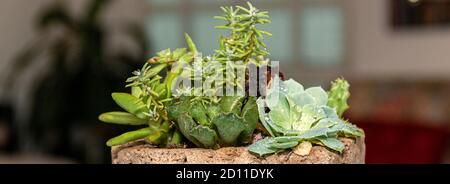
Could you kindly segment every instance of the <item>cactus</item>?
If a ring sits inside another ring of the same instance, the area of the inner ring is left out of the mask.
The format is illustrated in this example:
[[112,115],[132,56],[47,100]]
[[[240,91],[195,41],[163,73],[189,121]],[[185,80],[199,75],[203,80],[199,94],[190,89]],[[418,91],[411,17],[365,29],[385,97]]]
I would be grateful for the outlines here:
[[350,85],[349,84],[345,79],[341,78],[339,78],[332,82],[332,85],[330,91],[328,92],[329,96],[328,105],[336,110],[337,113],[341,118],[344,113],[349,107],[347,101],[350,96],[349,89]]

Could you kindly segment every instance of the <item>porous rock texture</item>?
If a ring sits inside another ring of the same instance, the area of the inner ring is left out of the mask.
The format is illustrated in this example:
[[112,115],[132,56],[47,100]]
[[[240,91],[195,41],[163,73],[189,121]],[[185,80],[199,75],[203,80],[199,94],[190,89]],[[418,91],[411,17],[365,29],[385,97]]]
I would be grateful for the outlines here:
[[299,156],[290,151],[286,151],[264,157],[259,157],[251,153],[244,147],[234,147],[222,148],[217,150],[196,148],[187,148],[189,149],[177,148],[170,149],[162,148],[156,148],[142,141],[138,141],[112,148],[112,163],[115,164],[365,164],[365,147],[364,138],[351,139],[347,138],[341,138],[346,147],[342,154],[330,150],[321,146],[314,146],[309,154],[305,156]]

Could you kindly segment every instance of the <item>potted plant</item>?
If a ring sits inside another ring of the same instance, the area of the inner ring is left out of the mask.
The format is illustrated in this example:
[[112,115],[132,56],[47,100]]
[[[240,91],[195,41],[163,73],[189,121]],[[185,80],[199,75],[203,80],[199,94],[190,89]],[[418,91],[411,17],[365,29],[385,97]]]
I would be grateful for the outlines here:
[[[145,126],[137,130],[125,133],[109,140],[106,145],[112,146],[113,163],[363,163],[365,150],[363,140],[363,131],[345,120],[342,115],[347,108],[348,91],[349,85],[344,79],[336,79],[328,92],[319,87],[305,89],[301,84],[291,79],[284,81],[277,71],[266,69],[274,66],[268,57],[269,53],[263,40],[264,36],[271,36],[271,33],[258,29],[257,25],[270,23],[268,12],[256,9],[252,4],[248,3],[248,7],[221,7],[225,15],[214,17],[226,21],[226,24],[215,28],[228,30],[230,34],[219,39],[220,46],[212,56],[201,56],[190,36],[185,35],[188,48],[171,49],[163,50],[151,59],[127,81],[132,93],[112,93],[112,99],[127,112],[111,112],[100,115],[99,119],[104,122],[124,125]],[[256,76],[255,71],[263,74],[263,82],[258,92],[254,92],[255,84],[252,80]],[[255,70],[249,69],[253,66]]]

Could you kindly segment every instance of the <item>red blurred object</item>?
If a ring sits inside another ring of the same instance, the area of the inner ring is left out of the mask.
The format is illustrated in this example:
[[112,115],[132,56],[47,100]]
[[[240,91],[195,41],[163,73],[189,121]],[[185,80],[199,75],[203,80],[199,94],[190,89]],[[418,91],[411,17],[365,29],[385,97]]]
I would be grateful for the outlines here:
[[429,123],[413,123],[369,121],[364,122],[358,121],[354,122],[359,122],[358,126],[364,129],[366,136],[366,163],[371,164],[416,164],[437,163],[441,163],[445,153],[447,140],[449,135],[447,127],[429,127],[423,126]]

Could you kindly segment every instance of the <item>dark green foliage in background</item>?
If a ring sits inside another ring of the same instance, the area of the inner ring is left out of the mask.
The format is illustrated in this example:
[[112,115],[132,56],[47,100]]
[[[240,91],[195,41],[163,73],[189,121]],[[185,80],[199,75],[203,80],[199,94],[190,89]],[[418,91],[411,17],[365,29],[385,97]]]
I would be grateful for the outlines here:
[[[30,142],[40,151],[61,156],[68,156],[85,162],[98,162],[99,156],[90,159],[88,155],[100,155],[105,162],[109,162],[108,149],[94,151],[89,149],[88,145],[98,141],[103,143],[108,137],[117,131],[112,128],[98,128],[104,125],[96,122],[98,114],[116,107],[107,94],[113,91],[119,91],[124,89],[125,85],[124,81],[130,73],[146,59],[147,44],[141,26],[134,24],[127,24],[122,26],[124,32],[139,46],[137,51],[122,48],[118,51],[107,49],[106,41],[112,33],[107,28],[103,23],[101,17],[112,0],[90,0],[80,16],[73,16],[64,2],[56,1],[40,13],[37,18],[38,37],[26,46],[17,57],[5,88],[12,88],[16,82],[16,76],[23,74],[27,69],[44,56],[48,61],[46,72],[42,74],[42,79],[33,81],[34,86],[32,108],[29,126],[19,132],[26,135]],[[90,135],[83,137],[74,136],[75,128],[81,128]],[[59,34],[54,34],[57,29]]]

